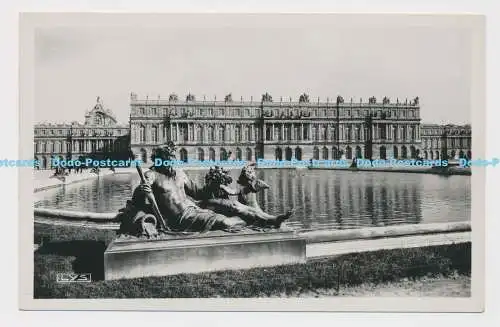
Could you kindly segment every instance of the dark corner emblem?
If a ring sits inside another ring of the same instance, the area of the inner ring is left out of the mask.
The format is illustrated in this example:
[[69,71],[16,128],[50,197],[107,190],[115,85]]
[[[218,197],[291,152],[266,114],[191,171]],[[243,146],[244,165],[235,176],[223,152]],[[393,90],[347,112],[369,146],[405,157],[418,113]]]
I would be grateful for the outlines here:
[[91,274],[89,273],[78,274],[76,273],[58,273],[57,276],[57,282],[65,283],[76,282],[91,282]]

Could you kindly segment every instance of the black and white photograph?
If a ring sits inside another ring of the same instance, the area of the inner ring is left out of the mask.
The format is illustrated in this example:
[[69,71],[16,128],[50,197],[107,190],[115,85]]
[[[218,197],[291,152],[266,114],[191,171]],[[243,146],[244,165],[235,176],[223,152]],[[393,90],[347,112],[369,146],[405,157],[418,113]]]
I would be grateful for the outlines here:
[[[294,310],[302,300],[322,300],[322,307],[306,306],[303,311],[356,309],[356,301],[371,300],[376,310],[395,310],[398,303],[409,303],[403,309],[436,311],[438,298],[448,310],[479,311],[482,307],[482,244],[475,244],[483,231],[482,202],[474,198],[484,182],[484,166],[500,163],[484,155],[481,142],[485,125],[481,94],[484,17],[477,15],[337,14],[117,14],[33,13],[21,15],[21,87],[21,124],[33,132],[22,138],[24,151],[34,164],[32,179],[27,178],[20,230],[30,256],[22,288],[40,306],[80,299],[121,299],[148,301],[164,299],[254,299],[258,309],[271,310],[264,304],[295,300]],[[236,302],[238,311],[254,309],[248,302]],[[163,302],[162,309],[189,309]],[[32,207],[26,204],[32,194]]]

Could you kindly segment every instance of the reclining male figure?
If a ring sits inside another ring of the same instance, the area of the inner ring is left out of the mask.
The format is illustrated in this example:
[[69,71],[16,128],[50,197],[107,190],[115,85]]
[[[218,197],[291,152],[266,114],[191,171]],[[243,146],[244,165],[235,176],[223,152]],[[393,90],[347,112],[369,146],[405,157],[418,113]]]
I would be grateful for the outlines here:
[[[290,217],[291,213],[279,216],[272,216],[236,201],[229,200],[217,201],[207,200],[204,188],[197,186],[181,169],[175,169],[171,166],[157,166],[150,169],[145,175],[147,182],[138,186],[134,192],[131,203],[135,208],[144,208],[153,195],[159,209],[169,228],[174,231],[188,231],[199,232],[213,230],[237,231],[248,225],[254,225],[279,228],[282,222]],[[193,201],[189,197],[202,202],[206,208],[201,208]]]

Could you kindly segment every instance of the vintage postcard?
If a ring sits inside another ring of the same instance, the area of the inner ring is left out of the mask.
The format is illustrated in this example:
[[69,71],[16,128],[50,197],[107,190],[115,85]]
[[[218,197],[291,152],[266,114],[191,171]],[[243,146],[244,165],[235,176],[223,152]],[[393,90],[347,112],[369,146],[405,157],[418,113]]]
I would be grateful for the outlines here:
[[485,166],[499,164],[484,156],[485,104],[485,20],[480,15],[352,14],[202,14],[25,13],[20,15],[20,160],[12,164],[26,168],[20,176],[20,309],[32,310],[325,311],[433,311],[478,312],[484,309],[484,204]]

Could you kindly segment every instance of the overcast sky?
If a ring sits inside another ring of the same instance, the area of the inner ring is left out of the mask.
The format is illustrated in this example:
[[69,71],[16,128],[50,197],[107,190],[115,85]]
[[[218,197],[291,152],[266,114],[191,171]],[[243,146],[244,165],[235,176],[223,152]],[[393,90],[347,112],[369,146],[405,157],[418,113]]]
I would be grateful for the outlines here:
[[459,19],[448,19],[446,24],[432,23],[445,21],[440,17],[422,20],[417,17],[408,18],[360,19],[324,15],[320,16],[286,17],[276,16],[259,19],[252,17],[212,17],[188,16],[148,20],[143,23],[100,24],[84,23],[67,27],[44,27],[37,30],[35,40],[35,87],[36,121],[62,122],[83,121],[85,111],[93,107],[97,96],[101,97],[103,104],[115,113],[119,121],[127,123],[129,114],[130,92],[136,92],[140,98],[149,95],[150,100],[176,92],[182,100],[189,91],[198,99],[213,99],[215,94],[221,101],[224,95],[231,92],[235,101],[239,101],[240,97],[260,99],[262,93],[269,92],[275,101],[292,97],[295,101],[302,92],[308,92],[312,101],[333,99],[339,94],[348,102],[353,96],[355,103],[375,95],[379,101],[385,95],[393,101],[420,97],[422,121],[428,123],[470,123],[471,35]]

